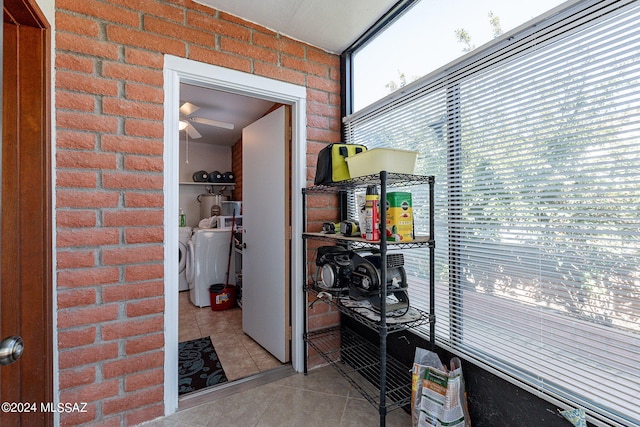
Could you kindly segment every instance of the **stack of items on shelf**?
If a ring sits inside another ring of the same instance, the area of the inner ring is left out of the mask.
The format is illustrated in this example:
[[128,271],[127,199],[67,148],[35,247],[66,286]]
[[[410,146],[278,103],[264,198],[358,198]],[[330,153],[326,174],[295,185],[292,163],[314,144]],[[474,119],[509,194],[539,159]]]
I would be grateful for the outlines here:
[[[305,331],[305,373],[310,348],[336,368],[367,400],[379,409],[380,425],[384,425],[387,411],[410,405],[411,383],[408,367],[387,354],[387,335],[430,323],[430,345],[435,347],[435,309],[430,302],[429,312],[410,306],[404,255],[393,250],[415,248],[429,248],[430,260],[434,259],[434,176],[413,176],[417,153],[400,150],[378,149],[367,150],[364,146],[344,144],[331,144],[320,153],[314,187],[303,189],[303,207],[305,230],[307,223],[306,197],[316,193],[347,192],[357,204],[355,210],[348,215],[356,218],[336,223],[324,223],[322,232],[303,232],[303,253],[307,256],[307,239],[326,241],[329,245],[318,247],[315,262],[316,270],[312,286],[304,286],[306,302],[310,293],[316,295],[316,300],[329,304],[345,316],[340,326]],[[429,184],[429,236],[415,236],[411,192],[387,192],[387,188]],[[429,262],[429,301],[434,301],[435,275],[433,262]],[[371,342],[358,331],[361,325],[378,333],[378,343]],[[400,156],[408,155],[409,160],[399,160]],[[307,277],[306,262],[302,276]]]

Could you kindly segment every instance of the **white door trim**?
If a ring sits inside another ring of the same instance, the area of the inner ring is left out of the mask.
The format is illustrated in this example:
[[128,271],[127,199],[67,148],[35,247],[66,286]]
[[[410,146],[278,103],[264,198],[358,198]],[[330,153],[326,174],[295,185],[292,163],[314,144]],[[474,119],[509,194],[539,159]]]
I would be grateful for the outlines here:
[[292,221],[291,278],[292,366],[295,371],[302,372],[304,368],[303,315],[305,307],[302,291],[302,214],[302,201],[301,190],[306,184],[306,91],[305,87],[173,56],[165,54],[164,61],[164,173],[164,230],[165,249],[164,270],[165,317],[165,361],[164,392],[165,416],[174,413],[178,407],[178,297],[178,266],[174,255],[178,249],[179,179],[179,114],[180,82],[292,105]]

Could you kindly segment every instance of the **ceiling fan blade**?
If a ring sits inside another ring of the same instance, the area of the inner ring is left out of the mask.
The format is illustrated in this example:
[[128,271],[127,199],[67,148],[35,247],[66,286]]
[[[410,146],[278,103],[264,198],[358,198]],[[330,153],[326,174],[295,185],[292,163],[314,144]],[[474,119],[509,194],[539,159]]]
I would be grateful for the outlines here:
[[184,102],[180,107],[180,113],[186,116],[187,116],[191,114],[200,109],[201,108],[189,102]]
[[195,129],[195,127],[189,124],[186,129],[186,131],[188,134],[190,138],[195,139],[201,138],[202,135]]
[[198,117],[189,117],[189,119],[187,120],[197,123],[212,126],[228,129],[234,129],[234,124],[220,121],[214,120]]

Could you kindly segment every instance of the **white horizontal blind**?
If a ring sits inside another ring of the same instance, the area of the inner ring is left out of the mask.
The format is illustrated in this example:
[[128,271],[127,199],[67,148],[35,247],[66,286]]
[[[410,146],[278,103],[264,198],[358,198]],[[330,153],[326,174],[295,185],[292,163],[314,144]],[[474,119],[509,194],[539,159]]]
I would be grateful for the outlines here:
[[[488,366],[550,398],[587,409],[591,421],[617,425],[640,425],[640,118],[640,4],[632,1],[584,2],[457,65],[435,78],[427,78],[415,86],[412,92],[370,111],[345,118],[349,143],[420,150],[418,174],[436,175],[436,338],[440,344],[469,359]],[[428,251],[405,251],[412,305],[427,309]],[[417,231],[426,230],[426,190],[412,188]]]

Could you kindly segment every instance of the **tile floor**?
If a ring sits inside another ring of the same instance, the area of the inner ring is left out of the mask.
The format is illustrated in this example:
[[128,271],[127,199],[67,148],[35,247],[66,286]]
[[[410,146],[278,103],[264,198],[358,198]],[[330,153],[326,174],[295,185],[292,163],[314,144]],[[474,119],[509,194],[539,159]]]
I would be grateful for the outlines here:
[[[378,410],[361,396],[333,367],[326,366],[310,371],[308,375],[294,373],[278,380],[254,386],[249,384],[240,391],[218,397],[213,394],[209,399],[200,397],[201,403],[186,409],[180,409],[177,413],[145,423],[143,427],[272,427],[297,426],[312,427],[367,427],[380,425]],[[386,415],[386,427],[411,427],[411,416],[401,409],[397,409]]]
[[[230,382],[220,386],[182,396],[179,403],[179,409],[175,414],[144,423],[144,427],[235,427],[268,426],[343,427],[366,427],[379,425],[379,411],[359,394],[333,367],[327,366],[312,370],[307,375],[295,373],[290,366],[282,364],[242,332],[241,318],[242,314],[239,308],[215,312],[208,307],[200,308],[193,306],[189,300],[188,292],[180,292],[179,297],[179,341],[183,341],[210,336]],[[386,426],[391,427],[411,427],[411,416],[401,409],[397,409],[386,415]]]
[[214,347],[229,381],[233,381],[273,369],[281,366],[283,364],[245,334],[242,329],[242,311],[238,307],[222,311],[214,311],[209,307],[198,308],[189,301],[189,291],[179,292],[179,342],[210,336]]

